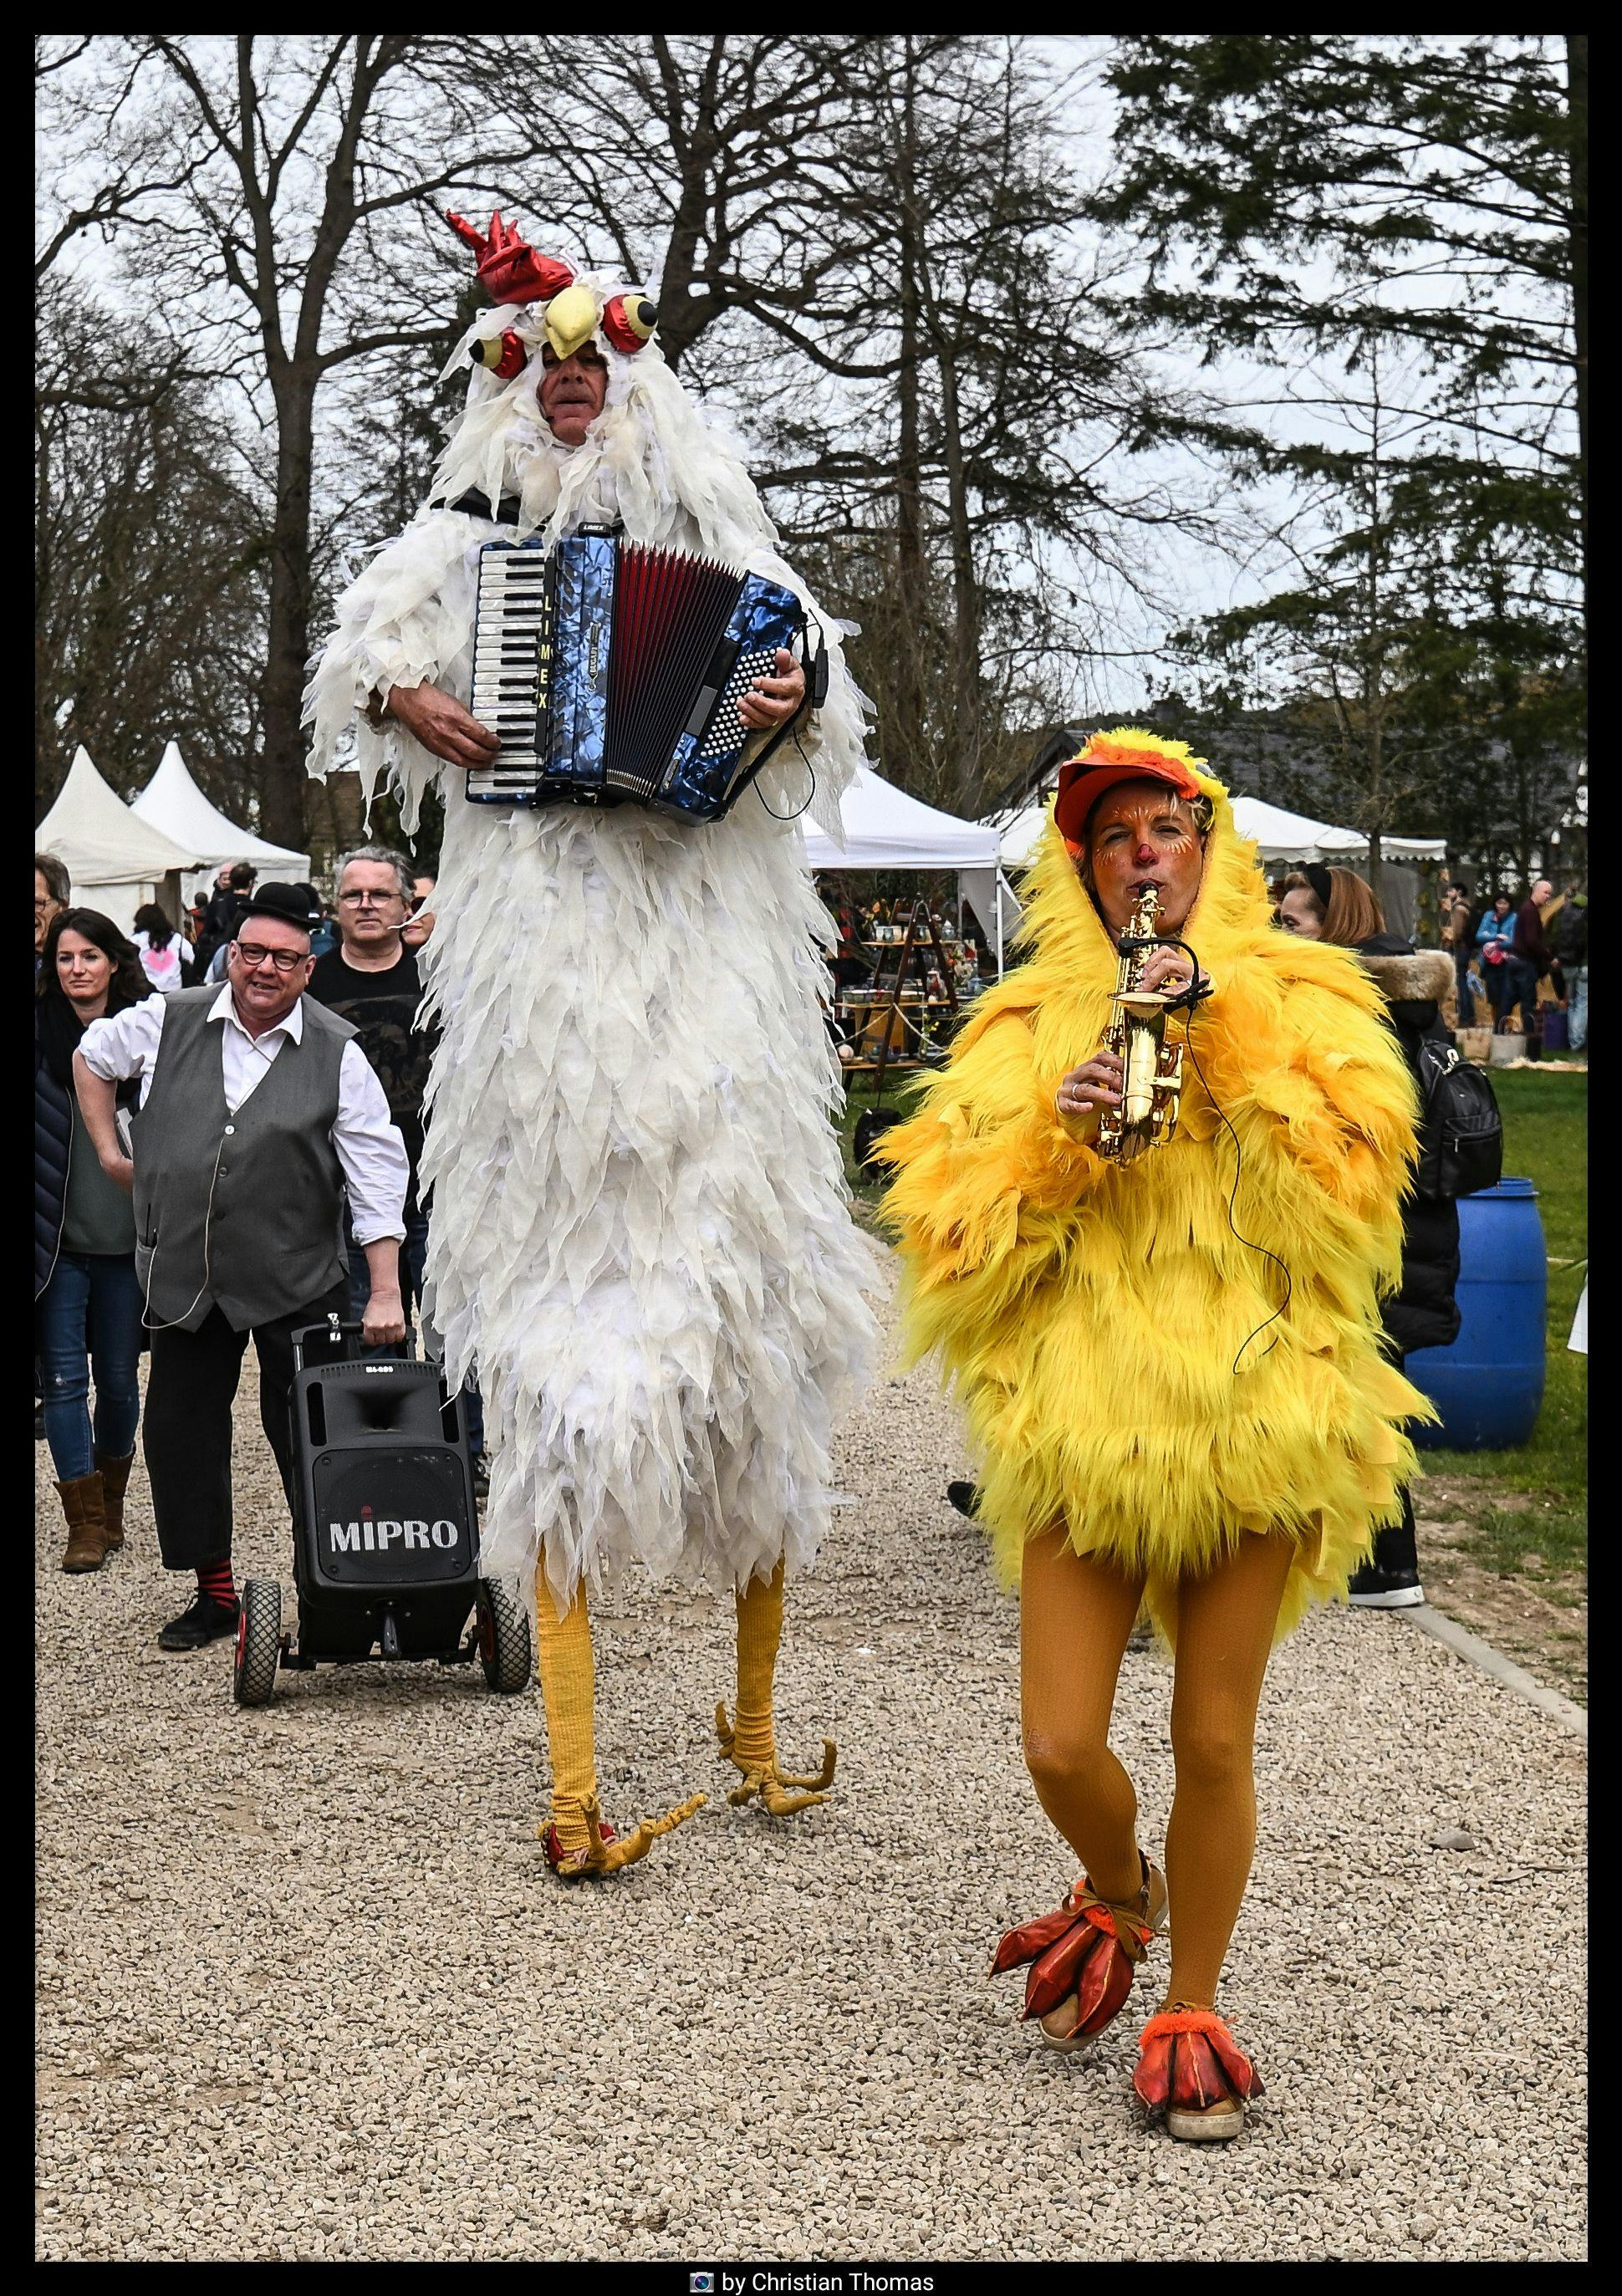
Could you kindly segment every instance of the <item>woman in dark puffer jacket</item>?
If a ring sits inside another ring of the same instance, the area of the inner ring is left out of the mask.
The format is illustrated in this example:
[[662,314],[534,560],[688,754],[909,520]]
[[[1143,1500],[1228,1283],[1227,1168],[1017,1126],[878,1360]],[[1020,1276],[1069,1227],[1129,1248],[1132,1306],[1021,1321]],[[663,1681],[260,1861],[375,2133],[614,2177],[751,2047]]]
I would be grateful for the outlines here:
[[[1385,995],[1388,1018],[1419,1086],[1420,1045],[1428,1037],[1453,1042],[1439,1013],[1453,979],[1452,960],[1441,951],[1421,951],[1384,930],[1384,916],[1372,892],[1352,871],[1314,865],[1289,879],[1278,918],[1288,930],[1350,947]],[[1401,1289],[1382,1304],[1389,1353],[1398,1368],[1413,1350],[1452,1344],[1461,1324],[1455,1296],[1460,1270],[1459,1221],[1454,1201],[1414,1192],[1405,1201]],[[1404,1488],[1402,1521],[1378,1532],[1372,1560],[1349,1579],[1349,1601],[1362,1607],[1398,1608],[1422,1603],[1411,1494]],[[1419,1128],[1421,1149],[1428,1145],[1429,1112],[1422,1109]]]
[[[71,1573],[94,1570],[123,1543],[122,1501],[133,1456],[139,1409],[137,1375],[143,1304],[135,1266],[135,1225],[130,1195],[103,1172],[78,1115],[72,1084],[72,1054],[88,1021],[140,1001],[152,993],[135,947],[102,913],[74,906],[53,919],[42,952],[36,991],[36,1349],[43,1383],[45,1427],[70,1535],[61,1567]],[[95,1394],[94,1426],[88,1402],[93,1372]]]

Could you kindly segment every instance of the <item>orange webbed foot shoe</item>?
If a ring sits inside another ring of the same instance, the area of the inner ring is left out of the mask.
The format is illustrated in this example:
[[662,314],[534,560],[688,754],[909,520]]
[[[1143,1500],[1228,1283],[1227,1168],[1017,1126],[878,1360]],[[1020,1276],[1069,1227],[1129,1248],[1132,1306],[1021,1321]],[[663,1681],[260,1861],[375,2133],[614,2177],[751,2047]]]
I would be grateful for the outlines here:
[[1149,2021],[1140,2038],[1140,2056],[1134,2078],[1135,2089],[1152,2114],[1164,2111],[1168,2135],[1185,2142],[1226,2141],[1238,2135],[1244,2126],[1246,2103],[1265,2094],[1263,2081],[1222,2019],[1212,2010],[1175,2003]]
[[1139,1853],[1144,1884],[1135,1898],[1111,1902],[1098,1896],[1084,1874],[1058,1910],[1016,1927],[1001,1939],[992,1964],[993,1974],[1030,1962],[1023,2019],[1039,2018],[1045,2041],[1069,2050],[1101,2033],[1125,2005],[1136,1966],[1145,1958],[1151,1939],[1164,1929],[1167,1893],[1163,1874]]

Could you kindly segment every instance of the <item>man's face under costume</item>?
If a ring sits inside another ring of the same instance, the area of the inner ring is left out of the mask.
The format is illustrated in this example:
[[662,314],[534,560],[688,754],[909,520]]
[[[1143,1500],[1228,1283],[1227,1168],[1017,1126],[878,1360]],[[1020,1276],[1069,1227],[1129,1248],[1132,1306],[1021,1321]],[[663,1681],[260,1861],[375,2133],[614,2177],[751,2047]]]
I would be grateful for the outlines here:
[[1203,865],[1203,849],[1190,805],[1164,783],[1146,779],[1119,783],[1102,795],[1089,817],[1085,830],[1087,876],[1110,938],[1117,939],[1128,924],[1140,890],[1149,882],[1159,887],[1159,931],[1176,932],[1187,919],[1200,889]]
[[544,353],[544,369],[537,390],[540,411],[560,444],[571,448],[583,443],[589,425],[602,412],[608,382],[608,365],[600,352],[588,344],[565,359],[558,359],[548,345]]

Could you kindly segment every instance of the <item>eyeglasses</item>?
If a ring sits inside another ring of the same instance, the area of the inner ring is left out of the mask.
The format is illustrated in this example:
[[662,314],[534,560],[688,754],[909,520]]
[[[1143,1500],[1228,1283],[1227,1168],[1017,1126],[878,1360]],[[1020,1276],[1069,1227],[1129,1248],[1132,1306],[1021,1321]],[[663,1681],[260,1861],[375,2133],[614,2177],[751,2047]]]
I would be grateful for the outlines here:
[[235,945],[237,957],[250,971],[260,969],[267,962],[273,964],[280,974],[289,975],[298,967],[308,961],[307,955],[245,944],[239,941]]
[[404,897],[397,891],[373,892],[373,891],[345,892],[338,895],[339,905],[351,908],[357,908],[369,905],[381,907],[391,902],[404,901]]

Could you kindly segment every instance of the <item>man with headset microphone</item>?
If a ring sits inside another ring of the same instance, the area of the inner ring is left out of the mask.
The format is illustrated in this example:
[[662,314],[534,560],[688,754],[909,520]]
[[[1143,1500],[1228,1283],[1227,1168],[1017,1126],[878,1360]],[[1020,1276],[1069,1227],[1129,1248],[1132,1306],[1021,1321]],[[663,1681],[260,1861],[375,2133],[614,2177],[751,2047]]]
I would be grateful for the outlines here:
[[[261,1420],[291,1496],[291,1335],[301,1326],[349,1313],[343,1214],[345,1196],[371,1281],[364,1317],[365,1343],[381,1347],[405,1337],[397,1264],[409,1167],[381,1085],[348,1026],[305,995],[312,969],[307,899],[291,886],[264,884],[234,925],[225,982],[156,996],[86,1029],[73,1063],[80,1109],[104,1170],[134,1190],[139,1273],[152,1351],[143,1434],[161,1556],[167,1568],[196,1571],[197,1596],[157,1637],[161,1649],[189,1652],[235,1629],[238,1608],[232,1570],[232,1407],[250,1335],[259,1357]],[[114,1122],[117,1082],[139,1076],[140,1103],[127,1154]]]

